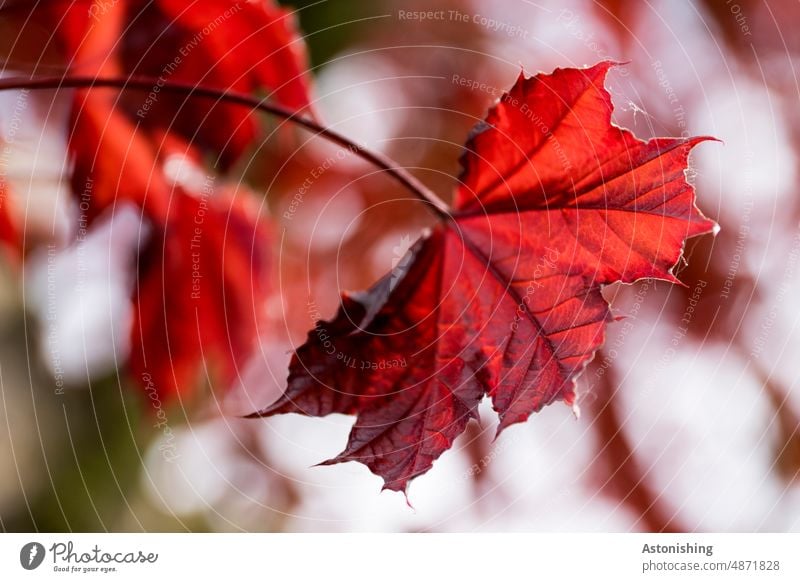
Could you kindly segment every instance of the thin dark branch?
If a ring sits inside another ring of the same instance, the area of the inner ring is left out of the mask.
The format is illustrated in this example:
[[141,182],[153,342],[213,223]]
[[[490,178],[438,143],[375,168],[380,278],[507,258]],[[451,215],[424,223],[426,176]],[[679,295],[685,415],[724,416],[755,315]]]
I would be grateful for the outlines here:
[[308,130],[338,145],[347,149],[376,167],[380,168],[430,206],[432,211],[446,221],[450,216],[450,210],[446,203],[410,173],[390,158],[380,153],[369,150],[363,146],[354,142],[345,136],[285,107],[271,103],[247,94],[146,77],[115,78],[99,78],[80,76],[54,77],[24,78],[20,77],[0,79],[0,91],[26,89],[32,90],[45,89],[55,90],[69,88],[112,88],[124,90],[152,91],[155,86],[159,86],[159,91],[181,94],[193,98],[204,98],[239,105],[271,114]]

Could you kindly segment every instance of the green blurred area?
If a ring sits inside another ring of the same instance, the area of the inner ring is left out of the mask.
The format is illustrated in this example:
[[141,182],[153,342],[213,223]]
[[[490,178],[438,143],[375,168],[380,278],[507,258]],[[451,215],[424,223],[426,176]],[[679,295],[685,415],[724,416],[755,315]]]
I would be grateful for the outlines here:
[[[92,382],[88,387],[57,387],[54,379],[37,360],[37,340],[30,331],[37,327],[20,313],[13,321],[6,321],[0,332],[0,367],[3,379],[0,419],[10,435],[15,435],[1,453],[10,457],[3,465],[9,473],[3,476],[5,494],[16,491],[17,502],[0,505],[0,529],[9,532],[31,531],[44,532],[137,531],[151,529],[204,531],[208,528],[202,523],[179,522],[156,510],[143,499],[143,456],[157,431],[147,419],[148,407],[143,395],[123,377],[112,376]],[[30,346],[18,340],[28,336]],[[25,361],[30,365],[20,368],[19,363]]]
[[381,2],[372,2],[345,0],[297,0],[293,1],[281,0],[282,5],[295,10],[308,47],[311,67],[319,67],[345,48],[353,43],[353,39],[358,36],[361,28],[370,26],[370,21],[388,13]]

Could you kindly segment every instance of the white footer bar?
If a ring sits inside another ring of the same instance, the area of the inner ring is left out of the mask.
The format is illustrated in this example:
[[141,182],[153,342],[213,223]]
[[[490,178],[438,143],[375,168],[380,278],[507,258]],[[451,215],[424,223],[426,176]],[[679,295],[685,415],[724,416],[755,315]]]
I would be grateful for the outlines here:
[[314,580],[358,582],[429,581],[596,580],[698,580],[800,581],[800,534],[539,534],[0,534],[0,580],[51,580],[84,579],[126,581],[165,580],[170,576],[202,576],[201,580],[233,580],[216,578],[220,576],[257,576],[259,580]]

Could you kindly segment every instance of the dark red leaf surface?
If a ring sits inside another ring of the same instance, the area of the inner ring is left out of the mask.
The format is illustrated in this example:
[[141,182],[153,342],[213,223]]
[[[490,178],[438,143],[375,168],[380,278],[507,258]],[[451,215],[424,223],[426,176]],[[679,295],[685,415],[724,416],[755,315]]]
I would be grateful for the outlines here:
[[365,293],[346,294],[334,320],[321,322],[295,354],[285,395],[258,415],[264,416],[292,412],[315,416],[339,413],[358,415],[345,450],[327,463],[360,461],[385,480],[384,488],[404,491],[411,479],[427,471],[477,414],[479,401],[488,394],[500,418],[500,431],[559,399],[574,405],[576,379],[602,343],[610,310],[600,291],[603,285],[651,277],[676,282],[671,270],[680,257],[685,239],[715,229],[694,205],[694,191],[685,176],[689,151],[704,138],[662,138],[644,142],[611,123],[612,102],[602,83],[612,63],[605,62],[587,69],[558,69],[552,75],[522,76],[475,130],[466,146],[452,217],[424,235],[398,267]]

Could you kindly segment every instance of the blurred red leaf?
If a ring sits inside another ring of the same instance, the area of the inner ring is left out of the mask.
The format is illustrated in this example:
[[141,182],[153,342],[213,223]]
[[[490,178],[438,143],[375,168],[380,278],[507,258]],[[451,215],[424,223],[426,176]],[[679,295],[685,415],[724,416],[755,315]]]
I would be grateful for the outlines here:
[[209,182],[201,191],[190,193],[177,188],[171,199],[166,226],[153,233],[147,249],[140,259],[130,366],[136,378],[154,389],[165,400],[188,396],[199,383],[218,380],[228,387],[236,377],[238,368],[253,351],[262,319],[263,300],[268,291],[268,233],[265,223],[259,220],[248,190],[226,193]]
[[50,2],[17,2],[4,6],[3,15],[15,17],[31,32],[38,26],[54,33],[45,42],[56,42],[70,74],[106,77],[149,76],[159,79],[150,93],[76,90],[73,102],[69,147],[74,161],[72,187],[87,223],[119,202],[128,201],[141,207],[153,230],[139,261],[130,367],[136,379],[149,388],[153,386],[165,400],[188,395],[201,378],[202,363],[209,378],[230,384],[239,365],[255,345],[262,307],[266,294],[268,231],[245,199],[253,195],[243,188],[234,195],[213,182],[207,191],[192,191],[165,170],[169,163],[184,159],[207,177],[200,161],[203,154],[210,154],[226,168],[255,140],[258,125],[248,108],[161,92],[160,84],[169,81],[247,93],[266,92],[268,98],[299,112],[310,105],[304,45],[294,26],[292,14],[272,2],[125,0],[105,3],[57,0]]
[[[189,2],[182,0],[159,0],[142,6],[132,3],[128,13],[129,25],[119,41],[123,73],[156,77],[175,82],[188,83],[251,94],[266,90],[268,99],[299,111],[309,107],[309,86],[305,46],[295,27],[293,14],[269,2],[235,2],[231,0],[208,0]],[[239,106],[158,93],[158,87],[154,87],[155,95],[125,94],[129,110],[148,127],[156,126],[176,131],[196,146],[220,156],[224,165],[228,165],[240,156],[256,136],[257,121],[253,113]]]
[[321,321],[293,357],[287,392],[258,416],[293,412],[314,416],[341,413],[358,415],[345,451],[325,464],[359,460],[384,479],[384,488],[404,491],[411,479],[427,471],[474,417],[483,395],[489,395],[500,417],[499,431],[558,399],[573,404],[575,380],[603,342],[605,322],[610,319],[609,306],[600,293],[603,285],[651,277],[676,282],[671,270],[680,257],[685,238],[711,231],[715,226],[694,207],[694,190],[684,177],[689,151],[704,138],[680,139],[662,138],[644,142],[611,123],[612,103],[603,83],[611,62],[584,69],[558,69],[552,75],[522,76],[477,128],[467,144],[452,216],[424,236],[398,266],[365,293],[345,294],[340,311],[332,321]]
[[72,133],[69,146],[74,158],[74,168],[72,174],[72,188],[89,223],[116,203],[129,201],[144,209],[146,216],[157,224],[164,225],[171,189],[163,173],[160,160],[163,145],[154,139],[150,133],[139,127],[123,113],[114,108],[114,97],[106,93],[94,91],[81,91],[76,95],[71,115]]
[[9,187],[8,182],[0,182],[0,241],[8,247],[9,257],[16,257],[22,250],[22,238],[18,229],[12,218],[9,195]]
[[[161,147],[149,134],[167,132],[180,136],[227,168],[253,143],[258,126],[254,113],[240,106],[161,92],[161,83],[175,82],[252,94],[264,91],[269,99],[297,111],[308,109],[310,100],[305,46],[295,27],[293,14],[269,1],[237,2],[230,0],[179,1],[169,0],[125,0],[104,3],[68,0],[43,2],[21,0],[2,7],[2,15],[16,20],[27,34],[20,36],[23,44],[28,36],[35,43],[56,44],[69,74],[119,78],[141,75],[158,79],[149,93],[138,91],[116,93],[79,90],[74,93],[70,147],[76,166],[72,182],[77,197],[91,187],[88,216],[90,221],[118,198],[142,204],[150,217],[162,224],[167,196],[158,169],[151,161]],[[48,38],[37,34],[40,27],[52,32]],[[47,47],[37,48],[42,55]]]

